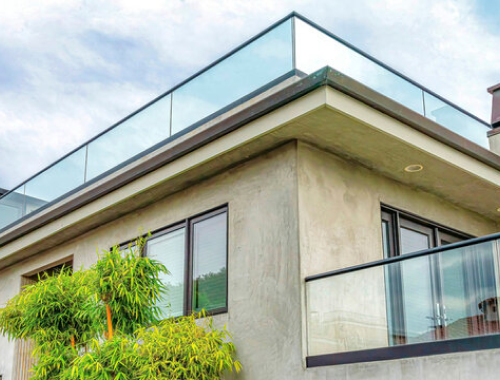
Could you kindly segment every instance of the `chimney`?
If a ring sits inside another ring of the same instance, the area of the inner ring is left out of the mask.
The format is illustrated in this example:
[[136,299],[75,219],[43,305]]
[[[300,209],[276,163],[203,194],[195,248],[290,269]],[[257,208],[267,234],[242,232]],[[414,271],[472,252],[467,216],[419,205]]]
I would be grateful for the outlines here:
[[492,115],[491,122],[493,129],[488,132],[488,136],[490,148],[491,151],[499,155],[500,155],[500,83],[487,89],[488,92],[493,95],[492,106]]

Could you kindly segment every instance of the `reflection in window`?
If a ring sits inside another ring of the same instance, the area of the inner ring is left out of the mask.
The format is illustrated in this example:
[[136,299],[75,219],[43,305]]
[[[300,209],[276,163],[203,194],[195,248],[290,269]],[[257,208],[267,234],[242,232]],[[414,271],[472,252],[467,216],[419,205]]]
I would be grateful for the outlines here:
[[208,219],[198,222],[193,225],[193,309],[197,311],[204,309],[218,309],[226,306],[226,257],[227,253],[226,218],[226,214],[220,214]]
[[165,264],[170,274],[163,274],[161,279],[167,288],[160,305],[164,317],[175,317],[183,315],[184,311],[184,290],[185,268],[185,228],[182,227],[155,238],[151,238],[147,243],[147,255]]
[[[495,270],[498,266],[495,250],[491,242],[471,246],[418,257],[386,265],[385,272],[388,330],[388,337],[390,345],[424,342],[447,339],[454,339],[500,332],[498,306],[498,274]],[[384,254],[388,257],[401,255],[458,242],[466,237],[458,233],[403,214],[399,211],[383,210],[382,233]],[[397,237],[390,236],[389,231],[393,230],[397,224]]]
[[225,312],[227,305],[227,209],[223,208],[199,217],[188,219],[166,230],[156,233],[147,241],[146,254],[164,264],[170,273],[163,276],[162,281],[168,287],[162,298],[160,305],[164,317],[176,317],[188,314],[194,311]]

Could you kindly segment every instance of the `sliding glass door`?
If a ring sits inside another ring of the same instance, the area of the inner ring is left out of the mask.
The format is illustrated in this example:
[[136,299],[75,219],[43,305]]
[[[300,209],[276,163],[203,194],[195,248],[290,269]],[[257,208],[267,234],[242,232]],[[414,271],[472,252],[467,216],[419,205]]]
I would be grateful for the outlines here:
[[[472,247],[465,247],[456,252],[445,251],[435,255],[428,255],[392,264],[385,269],[386,282],[387,314],[389,329],[389,341],[391,345],[426,342],[447,339],[454,339],[499,332],[498,311],[498,274],[494,271],[498,264],[490,246],[479,245]],[[427,222],[420,222],[413,217],[408,217],[400,212],[391,210],[384,210],[382,214],[382,230],[385,257],[391,257],[407,254],[453,243],[468,237]]]
[[[435,307],[439,302],[438,292],[436,288],[437,279],[436,264],[431,257],[426,256],[413,260],[401,262],[399,269],[401,272],[401,295],[403,308],[402,312],[405,330],[406,343],[415,343],[425,340],[434,340],[439,332],[436,326],[438,317]],[[431,248],[435,245],[433,236],[432,229],[417,224],[406,220],[401,219],[400,235],[401,253],[402,255]]]

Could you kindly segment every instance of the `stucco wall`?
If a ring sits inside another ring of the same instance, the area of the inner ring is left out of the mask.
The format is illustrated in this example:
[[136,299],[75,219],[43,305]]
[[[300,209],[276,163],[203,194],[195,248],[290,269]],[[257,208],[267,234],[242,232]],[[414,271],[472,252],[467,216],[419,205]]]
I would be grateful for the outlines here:
[[[400,184],[354,164],[305,144],[293,142],[126,216],[104,225],[58,247],[0,272],[0,305],[18,292],[22,275],[72,255],[75,267],[87,267],[96,261],[96,248],[104,248],[130,239],[142,232],[163,227],[204,211],[227,203],[229,207],[229,313],[217,316],[217,324],[226,323],[234,338],[245,371],[237,378],[244,380],[291,379],[365,379],[369,378],[414,379],[424,378],[457,379],[475,370],[479,378],[491,378],[499,368],[490,362],[500,362],[500,354],[494,351],[365,364],[359,364],[310,369],[304,367],[305,347],[304,276],[382,258],[380,222],[380,202],[404,209],[475,235],[482,235],[497,231],[495,224],[475,214],[446,203],[434,196]],[[0,336],[0,372],[6,380],[10,380],[13,344]]]
[[[229,313],[217,316],[217,324],[227,323],[232,334],[245,369],[239,379],[261,379],[294,378],[302,367],[300,345],[300,283],[298,259],[298,229],[296,207],[297,192],[295,143],[291,143],[274,151],[243,164],[223,174],[189,188],[139,211],[96,229],[37,258],[14,266],[0,273],[0,305],[19,291],[19,280],[21,275],[60,257],[74,255],[74,268],[87,267],[96,261],[96,248],[105,248],[132,238],[142,232],[166,226],[196,214],[227,203],[229,204],[229,260],[228,267],[229,289]],[[10,380],[13,344],[0,337],[0,374],[4,374],[4,380]]]
[[[377,260],[383,259],[380,208],[382,203],[416,214],[439,223],[476,236],[498,232],[498,227],[495,222],[444,201],[436,196],[399,183],[356,164],[307,144],[298,143],[299,216],[301,271],[301,278],[311,275]],[[368,379],[467,379],[474,378],[489,379],[498,378],[494,373],[500,369],[500,349],[482,352],[444,355],[395,361],[354,364],[316,368],[312,373],[315,379],[355,380]],[[347,319],[355,318],[345,323],[346,316],[332,313],[326,313],[319,318],[331,318],[328,332],[317,328],[309,331],[310,336],[318,338],[317,349],[321,349],[321,344],[329,344],[341,350],[363,345],[383,345],[385,337],[380,335],[380,325],[385,319],[385,308],[378,307],[386,301],[383,289],[383,273],[371,273],[372,282],[369,288],[363,285],[364,280],[354,278],[350,285],[343,283],[336,284],[335,291],[343,294],[341,309],[350,313]],[[359,333],[358,318],[370,317],[371,329],[363,325],[363,334]],[[325,308],[336,309],[330,304],[328,295],[318,294]],[[303,349],[306,356],[307,332],[304,314],[303,335]],[[334,331],[342,345],[337,342],[328,342],[327,335]],[[305,288],[302,292],[303,312],[305,309]],[[364,308],[361,314],[354,318],[360,306]],[[355,339],[361,335],[364,341]],[[425,176],[425,171],[416,174]],[[348,339],[355,340],[351,344]]]

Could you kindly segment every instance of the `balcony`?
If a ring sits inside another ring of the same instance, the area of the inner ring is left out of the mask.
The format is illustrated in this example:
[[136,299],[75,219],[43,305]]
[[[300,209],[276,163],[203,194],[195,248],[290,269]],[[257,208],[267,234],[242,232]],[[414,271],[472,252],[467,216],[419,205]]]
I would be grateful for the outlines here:
[[426,117],[481,146],[487,147],[487,131],[491,129],[489,125],[354,47],[294,12],[252,39],[111,127],[2,196],[0,200],[0,232],[5,231],[19,222],[50,206],[136,160],[140,157],[173,141],[248,100],[293,76],[302,76],[314,73],[318,69],[329,66],[421,115]]
[[414,253],[310,277],[306,279],[308,367],[393,359],[500,347],[500,333],[498,301],[500,293],[499,261],[500,233],[490,236]]

